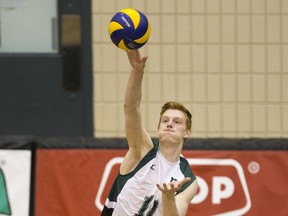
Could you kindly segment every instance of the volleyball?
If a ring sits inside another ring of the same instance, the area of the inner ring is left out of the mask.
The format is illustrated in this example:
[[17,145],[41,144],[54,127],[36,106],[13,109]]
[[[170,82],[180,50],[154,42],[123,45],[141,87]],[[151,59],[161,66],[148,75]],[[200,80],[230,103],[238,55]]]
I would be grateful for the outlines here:
[[112,41],[115,45],[121,49],[126,50],[131,50],[138,49],[145,45],[148,40],[150,36],[150,23],[146,16],[141,12],[135,9],[130,8],[126,8],[119,11],[113,16],[109,24],[109,29],[108,27],[110,37]]

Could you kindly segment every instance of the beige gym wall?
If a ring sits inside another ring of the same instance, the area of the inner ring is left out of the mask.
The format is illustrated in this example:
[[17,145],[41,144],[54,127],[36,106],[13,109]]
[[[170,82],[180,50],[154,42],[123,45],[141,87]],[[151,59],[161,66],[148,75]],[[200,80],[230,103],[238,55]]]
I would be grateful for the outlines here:
[[175,100],[181,102],[189,108],[193,116],[193,128],[192,137],[231,137],[235,138],[258,137],[264,138],[271,137],[288,137],[288,0],[93,0],[93,63],[94,85],[94,121],[96,137],[125,137],[124,127],[123,102],[125,86],[131,69],[124,51],[117,48],[110,40],[107,28],[110,20],[114,13],[123,8],[132,7],[144,12],[151,23],[151,34],[149,42],[140,50],[142,54],[148,56],[143,88],[142,108],[144,125],[153,137],[156,130],[161,105],[168,100]]

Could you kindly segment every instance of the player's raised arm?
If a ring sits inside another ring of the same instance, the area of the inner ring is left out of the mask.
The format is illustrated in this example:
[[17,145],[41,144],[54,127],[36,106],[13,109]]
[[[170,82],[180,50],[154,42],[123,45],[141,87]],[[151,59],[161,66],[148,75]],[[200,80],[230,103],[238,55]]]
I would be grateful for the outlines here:
[[[142,124],[141,113],[140,107],[142,94],[142,83],[144,72],[145,64],[148,57],[141,57],[139,50],[130,50],[132,51],[127,51],[127,55],[132,68],[127,84],[126,88],[124,101],[125,121],[125,127],[126,135],[129,147],[129,150],[125,158],[124,163],[121,169],[125,173],[132,170],[133,168],[153,146],[150,136],[144,128]],[[125,165],[129,162],[129,166]]]

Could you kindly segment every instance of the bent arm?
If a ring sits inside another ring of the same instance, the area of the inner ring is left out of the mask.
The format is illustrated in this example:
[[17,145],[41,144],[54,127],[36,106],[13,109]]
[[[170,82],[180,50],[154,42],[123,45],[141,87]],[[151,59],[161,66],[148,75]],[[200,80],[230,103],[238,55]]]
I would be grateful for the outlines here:
[[162,188],[159,184],[157,185],[158,189],[162,191],[163,211],[163,216],[185,216],[191,201],[196,194],[198,189],[198,184],[196,180],[187,188],[182,192],[176,196],[175,195],[176,192],[181,189],[182,185],[183,185],[191,179],[188,177],[179,182],[171,182],[168,186],[164,183]]
[[197,193],[198,189],[198,183],[196,179],[191,185],[182,192],[176,196],[176,205],[180,216],[185,216],[191,202],[194,197]]

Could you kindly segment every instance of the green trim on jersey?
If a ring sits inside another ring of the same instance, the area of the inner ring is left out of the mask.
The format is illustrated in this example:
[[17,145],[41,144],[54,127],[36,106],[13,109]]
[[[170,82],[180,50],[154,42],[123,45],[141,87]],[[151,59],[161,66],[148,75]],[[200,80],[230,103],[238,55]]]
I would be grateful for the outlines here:
[[108,198],[111,201],[115,201],[116,203],[117,198],[127,181],[131,178],[144,166],[152,159],[155,158],[155,157],[157,153],[159,144],[157,143],[155,144],[154,142],[154,147],[148,152],[136,167],[134,170],[127,174],[123,175],[119,173],[118,174],[114,182]]
[[181,156],[180,157],[180,169],[184,176],[186,177],[190,177],[191,179],[191,180],[183,185],[181,189],[177,191],[176,195],[182,192],[196,180],[196,178],[191,169],[189,163],[186,158],[185,158]]

